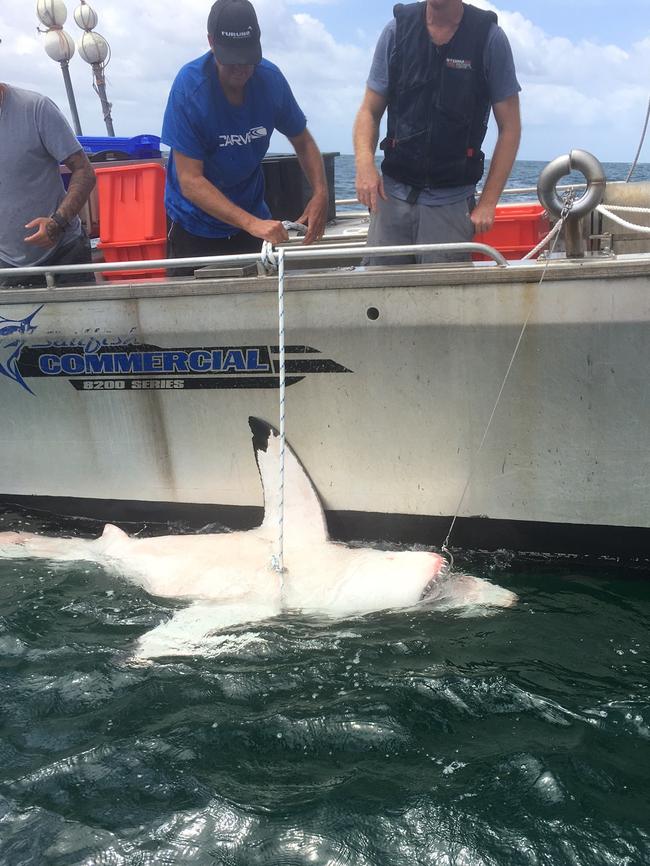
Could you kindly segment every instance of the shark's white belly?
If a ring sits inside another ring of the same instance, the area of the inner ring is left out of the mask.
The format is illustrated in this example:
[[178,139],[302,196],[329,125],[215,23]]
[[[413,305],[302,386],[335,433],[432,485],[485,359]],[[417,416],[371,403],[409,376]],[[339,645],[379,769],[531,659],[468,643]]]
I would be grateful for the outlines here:
[[280,593],[280,576],[271,568],[272,548],[270,542],[253,532],[230,533],[189,536],[169,536],[147,539],[121,537],[102,554],[99,560],[106,568],[141,586],[153,595],[206,600],[217,600],[221,603],[254,603],[261,599],[267,601]]

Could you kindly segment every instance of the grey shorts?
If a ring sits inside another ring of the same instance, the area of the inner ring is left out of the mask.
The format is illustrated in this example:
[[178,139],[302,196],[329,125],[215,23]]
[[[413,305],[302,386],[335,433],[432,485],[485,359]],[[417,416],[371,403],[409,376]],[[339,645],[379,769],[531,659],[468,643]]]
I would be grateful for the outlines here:
[[[368,246],[380,246],[410,244],[473,242],[474,228],[469,215],[476,204],[473,196],[456,204],[436,206],[413,204],[388,195],[387,201],[379,198],[377,208],[371,217],[367,242]],[[470,261],[471,253],[437,252],[413,256],[376,256],[364,258],[363,265],[379,265]]]

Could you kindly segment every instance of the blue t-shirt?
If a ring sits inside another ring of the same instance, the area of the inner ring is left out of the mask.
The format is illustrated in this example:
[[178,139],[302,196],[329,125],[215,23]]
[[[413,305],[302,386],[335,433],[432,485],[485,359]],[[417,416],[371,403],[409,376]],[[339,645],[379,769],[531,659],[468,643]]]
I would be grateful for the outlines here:
[[[517,79],[511,47],[504,31],[494,23],[489,30],[484,52],[484,70],[487,81],[490,103],[493,105],[505,100],[518,93],[521,89]],[[389,95],[389,69],[396,39],[396,21],[394,17],[385,27],[377,43],[367,83],[368,88],[385,97]],[[444,205],[456,203],[466,199],[475,192],[475,185],[438,189],[424,188],[418,198],[418,203],[425,205]],[[411,191],[411,187],[385,175],[384,180],[385,191],[396,198],[407,201]]]
[[168,215],[190,233],[205,237],[229,237],[239,230],[207,214],[182,195],[174,163],[174,150],[190,158],[203,161],[203,175],[236,205],[259,218],[268,220],[270,212],[264,201],[264,180],[261,163],[268,150],[272,133],[276,129],[291,139],[306,129],[306,118],[297,103],[285,78],[275,65],[264,59],[256,67],[245,87],[244,103],[239,107],[229,103],[222,89],[213,55],[209,53],[185,65],[178,74],[171,89],[163,121],[162,141],[172,148],[168,164],[165,202]]

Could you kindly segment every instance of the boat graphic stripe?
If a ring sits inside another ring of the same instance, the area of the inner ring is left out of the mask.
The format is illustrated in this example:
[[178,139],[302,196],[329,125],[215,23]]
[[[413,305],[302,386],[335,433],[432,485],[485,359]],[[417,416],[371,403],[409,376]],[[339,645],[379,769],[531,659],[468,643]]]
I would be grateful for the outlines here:
[[[112,379],[108,378],[94,379],[82,379],[76,378],[71,380],[71,384],[77,391],[112,392],[118,391],[169,390],[214,390],[237,389],[264,389],[277,390],[279,386],[279,377],[268,376],[258,377],[232,377],[188,378],[183,379],[159,377],[151,379],[142,378],[126,378]],[[287,376],[285,384],[289,387],[303,380],[304,376]]]

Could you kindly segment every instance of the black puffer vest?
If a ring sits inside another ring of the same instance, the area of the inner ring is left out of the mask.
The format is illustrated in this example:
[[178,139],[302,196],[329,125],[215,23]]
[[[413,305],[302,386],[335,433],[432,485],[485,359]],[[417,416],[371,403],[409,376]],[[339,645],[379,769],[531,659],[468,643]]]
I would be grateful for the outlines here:
[[451,41],[443,46],[436,46],[431,39],[425,22],[426,2],[395,6],[396,40],[389,70],[388,123],[387,135],[380,145],[385,154],[381,170],[396,180],[420,189],[424,187],[441,188],[474,184],[482,177],[484,166],[484,155],[481,148],[486,133],[490,107],[487,83],[484,72],[484,51],[490,26],[498,20],[495,14],[463,3],[463,18]]

